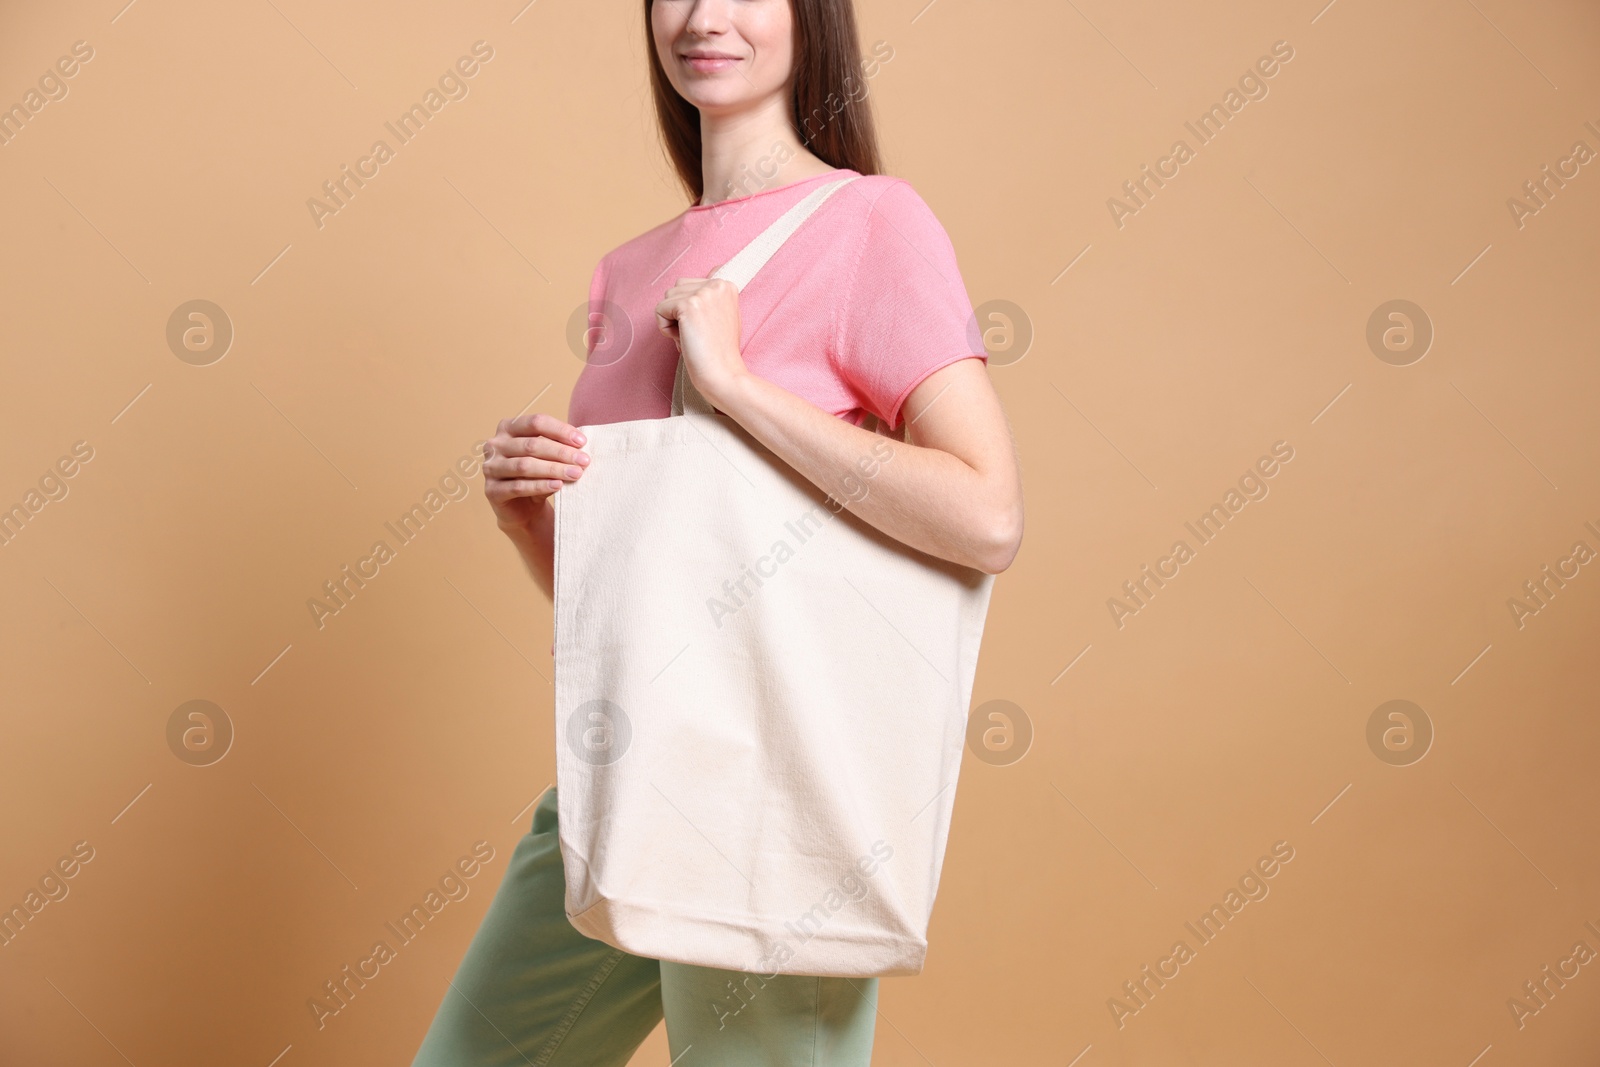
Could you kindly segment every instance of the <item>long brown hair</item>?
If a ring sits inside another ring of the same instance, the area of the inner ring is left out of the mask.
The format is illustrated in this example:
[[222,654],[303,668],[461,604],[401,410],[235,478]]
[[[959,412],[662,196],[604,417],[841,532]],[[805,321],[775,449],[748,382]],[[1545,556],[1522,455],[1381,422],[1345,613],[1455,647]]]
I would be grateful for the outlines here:
[[[789,0],[794,19],[794,84],[790,110],[791,124],[805,148],[830,165],[868,175],[880,174],[881,160],[869,103],[852,0]],[[645,33],[651,66],[651,81],[656,111],[666,153],[693,202],[698,202],[705,193],[702,169],[702,148],[699,109],[680,95],[665,74],[651,28],[650,15],[653,0],[644,0]]]

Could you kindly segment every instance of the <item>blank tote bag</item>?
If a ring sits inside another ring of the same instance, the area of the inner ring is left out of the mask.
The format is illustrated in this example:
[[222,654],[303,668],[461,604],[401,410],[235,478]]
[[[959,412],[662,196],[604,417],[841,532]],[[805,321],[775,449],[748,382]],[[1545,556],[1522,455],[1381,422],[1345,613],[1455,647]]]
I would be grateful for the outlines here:
[[[554,603],[557,775],[567,914],[578,931],[638,956],[770,975],[885,976],[919,974],[949,829],[969,703],[994,576],[917,552],[858,519],[704,400],[679,362],[671,417],[582,427],[592,461],[584,476],[555,495]],[[715,273],[742,289],[794,230],[852,177],[817,188]],[[880,455],[868,454],[860,467],[866,491]]]

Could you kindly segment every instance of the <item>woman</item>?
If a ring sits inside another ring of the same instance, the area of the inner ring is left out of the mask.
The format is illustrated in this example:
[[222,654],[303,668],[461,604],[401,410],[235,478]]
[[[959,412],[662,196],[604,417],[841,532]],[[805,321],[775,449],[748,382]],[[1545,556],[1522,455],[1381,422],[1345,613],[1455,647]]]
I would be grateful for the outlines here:
[[[851,0],[645,0],[656,106],[670,156],[696,205],[603,257],[594,274],[589,305],[634,326],[624,352],[594,352],[574,388],[568,423],[542,412],[501,421],[484,461],[487,498],[539,587],[552,598],[553,494],[581,477],[589,460],[578,425],[667,417],[678,359],[705,398],[819,487],[832,492],[855,478],[857,460],[905,422],[910,429],[851,507],[860,518],[915,549],[994,574],[1011,565],[1023,532],[1020,478],[1008,425],[990,383],[950,241],[926,205],[904,181],[880,175]],[[624,1065],[664,1015],[674,1063],[684,1067],[767,1064],[867,1065],[876,1015],[877,979],[752,975],[637,957],[577,933],[566,919],[555,790],[546,793],[413,1065]],[[708,275],[793,204],[828,180],[859,174],[802,227],[745,292]]]

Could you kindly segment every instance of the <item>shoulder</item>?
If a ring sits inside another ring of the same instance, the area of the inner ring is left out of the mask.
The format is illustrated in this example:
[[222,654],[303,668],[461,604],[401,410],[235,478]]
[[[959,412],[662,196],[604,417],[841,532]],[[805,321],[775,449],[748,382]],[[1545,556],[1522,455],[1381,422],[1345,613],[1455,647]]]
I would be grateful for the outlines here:
[[914,186],[905,179],[887,175],[873,175],[857,179],[847,188],[857,190],[857,195],[849,198],[853,203],[853,220],[858,230],[857,251],[889,265],[904,255],[911,254],[936,260],[954,256],[954,250],[948,234],[932,208]]
[[851,197],[854,219],[853,261],[850,266],[852,286],[871,275],[904,286],[925,278],[937,278],[947,283],[959,274],[955,249],[948,234],[931,207],[908,180],[891,176],[879,175],[860,178],[847,188],[860,187],[859,196]]
[[864,220],[893,223],[900,222],[917,225],[939,227],[938,221],[931,207],[908,180],[890,175],[870,175],[855,179],[848,188],[857,194],[854,198],[858,212]]

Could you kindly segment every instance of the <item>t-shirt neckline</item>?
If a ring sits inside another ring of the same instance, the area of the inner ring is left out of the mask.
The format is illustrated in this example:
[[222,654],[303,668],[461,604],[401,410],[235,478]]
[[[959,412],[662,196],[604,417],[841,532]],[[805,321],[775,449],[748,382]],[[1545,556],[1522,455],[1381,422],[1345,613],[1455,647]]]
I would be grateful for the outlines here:
[[834,170],[802,179],[769,189],[763,189],[738,197],[733,197],[711,204],[694,204],[687,209],[689,213],[709,211],[751,200],[757,197],[778,193],[796,188],[805,184],[849,173],[849,168],[835,168]]

